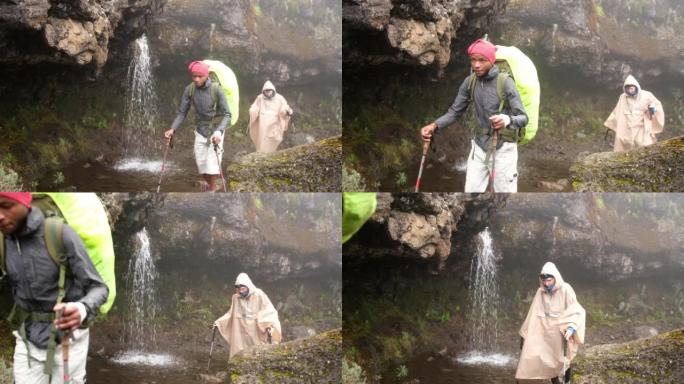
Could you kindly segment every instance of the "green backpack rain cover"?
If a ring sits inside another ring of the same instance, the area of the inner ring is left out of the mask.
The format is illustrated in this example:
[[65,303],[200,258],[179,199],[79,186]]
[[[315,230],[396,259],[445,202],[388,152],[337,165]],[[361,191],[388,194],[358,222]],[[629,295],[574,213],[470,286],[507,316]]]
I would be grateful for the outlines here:
[[507,73],[514,79],[517,89],[520,94],[522,102],[528,117],[528,122],[525,128],[523,137],[520,139],[519,144],[524,144],[533,139],[536,134],[538,126],[540,98],[540,86],[535,65],[532,60],[516,47],[501,46],[497,45],[496,56],[496,63],[502,73]]
[[[46,244],[51,257],[59,266],[59,258],[56,254],[63,252],[63,245],[60,240],[51,241],[47,237],[49,232],[61,231],[62,227],[59,223],[66,222],[81,238],[88,254],[96,269],[109,289],[109,294],[107,300],[99,309],[100,314],[105,314],[111,309],[116,295],[115,274],[115,260],[112,237],[107,214],[102,203],[95,193],[33,193],[32,207],[40,209],[46,214]],[[0,248],[0,257],[4,271],[5,254],[4,241]],[[65,220],[55,220],[55,217],[61,217]],[[62,239],[60,232],[58,238]]]
[[49,193],[41,194],[35,193],[34,198],[40,199],[41,195],[48,195],[57,206],[65,220],[81,238],[88,254],[96,269],[109,289],[109,295],[106,301],[99,309],[100,313],[105,314],[111,309],[116,295],[115,272],[115,259],[112,236],[107,213],[102,203],[95,193]]
[[345,192],[343,193],[342,238],[342,243],[344,243],[352,237],[374,213],[377,205],[376,196],[376,192]]
[[218,81],[226,97],[231,114],[231,119],[230,126],[233,126],[237,122],[239,114],[239,89],[237,79],[233,71],[227,66],[220,61],[212,60],[202,60],[205,64],[209,65],[209,71],[213,81]]

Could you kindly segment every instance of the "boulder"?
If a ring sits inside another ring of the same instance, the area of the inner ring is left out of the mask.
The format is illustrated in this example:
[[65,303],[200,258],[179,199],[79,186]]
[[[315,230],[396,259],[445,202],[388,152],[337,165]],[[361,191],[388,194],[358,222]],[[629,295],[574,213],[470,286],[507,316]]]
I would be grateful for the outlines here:
[[252,153],[247,155],[238,163],[229,165],[225,173],[230,191],[271,192],[339,192],[341,188],[342,137],[337,136],[309,144],[293,147],[270,154]]
[[79,66],[92,65],[98,73],[107,62],[110,48],[110,41],[117,30],[121,31],[122,38],[138,35],[145,27],[148,21],[160,12],[166,0],[134,0],[123,2],[116,2],[101,0],[80,0],[65,2],[57,2],[45,0],[18,0],[0,3],[0,48],[3,52],[0,64],[35,64],[44,62],[66,64]]
[[587,348],[585,353],[575,358],[572,382],[576,384],[600,384],[619,383],[623,384],[678,383],[684,382],[684,332],[684,328],[648,338],[641,339],[621,344],[608,344]]
[[328,331],[305,339],[300,339],[273,346],[260,346],[247,349],[233,357],[228,363],[229,383],[236,384],[249,384],[268,383],[272,384],[317,383],[325,384],[339,383],[341,379],[342,339],[341,329]]
[[452,54],[451,48],[453,43],[462,43],[462,39],[470,39],[475,30],[488,28],[494,15],[501,13],[507,1],[497,0],[492,1],[412,0],[367,0],[357,1],[345,0],[342,5],[343,9],[343,37],[344,62],[354,66],[368,64],[374,65],[392,63],[435,68],[442,71],[449,64]]
[[596,153],[588,156],[573,165],[570,169],[573,180],[573,188],[577,191],[618,192],[679,192],[684,191],[684,136],[680,136],[645,147],[630,151],[617,153],[611,152]]

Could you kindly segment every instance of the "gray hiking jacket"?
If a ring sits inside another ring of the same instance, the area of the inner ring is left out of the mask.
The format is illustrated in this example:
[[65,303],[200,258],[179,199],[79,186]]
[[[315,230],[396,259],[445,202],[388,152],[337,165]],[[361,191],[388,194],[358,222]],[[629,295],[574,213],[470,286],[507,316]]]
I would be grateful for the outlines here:
[[[490,69],[489,73],[482,78],[476,78],[474,97],[475,109],[478,123],[481,128],[476,134],[474,139],[476,144],[486,152],[489,148],[491,137],[489,117],[498,114],[500,100],[496,91],[496,79],[500,69],[495,65]],[[505,129],[515,129],[523,127],[527,124],[528,119],[514,81],[509,77],[504,84],[504,93],[508,102],[501,113],[506,114],[511,118],[511,122]],[[457,95],[453,103],[446,113],[435,121],[440,130],[454,123],[466,110],[470,102],[469,77],[466,77],[460,87]],[[503,140],[499,140],[497,145],[499,149],[503,144]]]
[[[197,113],[197,124],[196,131],[204,137],[209,137],[217,130],[223,133],[231,119],[231,113],[229,109],[225,95],[221,89],[217,94],[218,98],[216,112],[216,117],[222,116],[223,117],[218,126],[212,129],[211,125],[214,114],[213,101],[211,93],[211,79],[208,78],[203,87],[196,88],[193,97],[192,103]],[[181,99],[178,113],[171,126],[171,128],[175,130],[179,128],[185,119],[190,108],[191,103],[190,96],[190,87],[186,87]]]
[[[36,312],[52,313],[57,300],[58,288],[59,268],[47,251],[44,235],[44,215],[40,209],[30,209],[25,228],[15,235],[5,235],[6,259],[6,270],[11,286],[13,298],[17,306],[27,311]],[[109,292],[107,287],[92,263],[79,236],[66,223],[63,227],[63,241],[68,261],[68,266],[65,284],[65,296],[62,302],[80,302],[85,305],[88,314],[85,322],[96,315],[99,308],[106,300]],[[33,322],[26,320],[27,338],[38,348],[46,349],[50,333],[50,322]]]

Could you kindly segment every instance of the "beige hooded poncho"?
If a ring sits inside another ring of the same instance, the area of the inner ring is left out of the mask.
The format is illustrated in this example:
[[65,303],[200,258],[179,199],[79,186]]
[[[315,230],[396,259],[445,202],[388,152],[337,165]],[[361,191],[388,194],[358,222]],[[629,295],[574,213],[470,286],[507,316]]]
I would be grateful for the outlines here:
[[551,294],[548,293],[541,282],[532,302],[526,318],[520,330],[520,336],[525,339],[516,373],[516,379],[549,379],[559,376],[564,366],[563,341],[563,335],[568,327],[572,326],[576,331],[569,340],[568,344],[567,359],[572,361],[580,345],[584,344],[585,328],[585,311],[577,301],[573,288],[565,282],[555,265],[548,261],[542,268],[541,274],[548,274],[555,277],[556,282]]
[[237,293],[232,296],[231,307],[225,315],[218,319],[215,323],[224,339],[230,344],[230,358],[245,348],[255,345],[267,344],[266,329],[272,327],[272,344],[278,344],[282,338],[281,328],[277,311],[265,293],[260,289],[256,288],[246,273],[240,273],[236,280],[235,285],[245,285],[250,289],[247,297],[243,298]]
[[[275,152],[282,141],[284,132],[288,129],[289,118],[288,113],[292,113],[291,109],[283,96],[275,92],[275,87],[270,81],[266,81],[261,92],[251,106],[249,110],[250,121],[249,126],[250,136],[256,148],[256,152],[267,153]],[[270,98],[266,98],[262,93],[266,90],[274,90],[274,96]]]
[[[628,85],[633,85],[637,87],[637,92],[635,96],[630,96],[623,92],[620,97],[616,106],[603,126],[615,131],[614,152],[620,152],[625,151],[635,148],[646,146],[657,142],[656,134],[663,132],[664,120],[664,113],[661,102],[650,92],[641,89],[639,84],[633,76],[629,74],[624,83],[623,88]],[[652,116],[648,109],[650,105],[656,107],[656,113]]]

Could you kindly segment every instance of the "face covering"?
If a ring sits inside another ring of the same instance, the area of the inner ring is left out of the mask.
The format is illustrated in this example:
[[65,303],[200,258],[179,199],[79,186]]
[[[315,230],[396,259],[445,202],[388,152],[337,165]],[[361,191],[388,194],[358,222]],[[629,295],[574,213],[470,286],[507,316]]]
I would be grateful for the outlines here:
[[249,294],[249,290],[242,292],[241,290],[239,293],[242,298],[246,298]]
[[553,290],[555,286],[555,284],[553,284],[549,286],[545,286],[546,291],[549,293],[551,293]]

